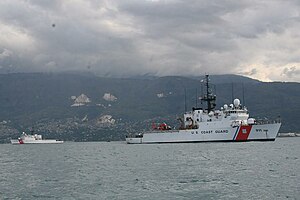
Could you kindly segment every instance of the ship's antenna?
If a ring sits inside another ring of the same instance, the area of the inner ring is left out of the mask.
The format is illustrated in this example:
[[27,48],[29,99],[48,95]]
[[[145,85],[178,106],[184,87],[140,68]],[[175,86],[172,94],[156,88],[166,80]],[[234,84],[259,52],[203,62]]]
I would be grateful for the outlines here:
[[242,88],[243,102],[244,107],[246,105],[244,93],[244,81],[242,84]]
[[232,86],[231,90],[232,88],[232,101],[230,102],[233,102],[234,98],[234,92],[233,81],[231,86]]
[[[201,102],[200,100],[201,104],[201,108],[203,104],[202,98],[203,100],[203,83],[201,83]],[[200,81],[203,82],[203,80]]]
[[196,109],[198,107],[197,103],[198,105],[198,92],[196,87],[196,100],[195,98],[196,102]]
[[[209,91],[209,77],[210,76],[206,75],[206,96],[208,100],[210,94]],[[207,105],[208,113],[210,112],[210,101],[207,101]]]
[[184,95],[185,109],[185,113],[187,111],[186,98],[186,88],[184,88]]
[[212,85],[214,86],[214,94],[217,95],[216,85]]

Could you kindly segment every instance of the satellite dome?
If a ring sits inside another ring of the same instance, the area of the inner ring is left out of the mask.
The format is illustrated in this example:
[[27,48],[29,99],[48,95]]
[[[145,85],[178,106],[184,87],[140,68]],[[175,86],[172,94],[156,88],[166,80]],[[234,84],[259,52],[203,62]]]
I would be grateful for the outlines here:
[[234,101],[233,102],[235,107],[238,107],[240,104],[240,100],[238,99],[234,99]]
[[225,105],[223,106],[225,110],[228,109],[228,105],[227,104],[223,104]]
[[233,108],[233,104],[230,104],[230,108]]
[[253,118],[249,118],[247,121],[247,122],[250,126],[250,124],[255,124],[255,119]]

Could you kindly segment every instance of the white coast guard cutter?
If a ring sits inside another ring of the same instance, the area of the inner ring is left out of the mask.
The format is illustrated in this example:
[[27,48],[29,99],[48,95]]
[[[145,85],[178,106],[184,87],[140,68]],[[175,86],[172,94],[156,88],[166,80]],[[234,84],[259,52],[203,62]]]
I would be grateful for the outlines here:
[[24,131],[21,136],[17,139],[13,139],[11,140],[11,144],[43,144],[59,144],[63,143],[63,141],[52,139],[42,139],[42,135],[34,134],[26,134]]
[[234,99],[233,104],[227,105],[226,104],[219,110],[214,110],[215,106],[216,95],[213,95],[210,89],[209,77],[207,74],[205,78],[206,95],[201,99],[207,103],[207,109],[197,108],[193,108],[193,110],[184,114],[181,128],[178,130],[172,130],[165,124],[161,124],[159,127],[152,131],[133,134],[126,136],[126,142],[130,144],[157,143],[174,143],[197,142],[224,142],[257,141],[274,141],[278,133],[281,124],[280,120],[274,121],[258,121],[253,118],[249,118],[249,114],[247,108],[241,105],[239,99]]

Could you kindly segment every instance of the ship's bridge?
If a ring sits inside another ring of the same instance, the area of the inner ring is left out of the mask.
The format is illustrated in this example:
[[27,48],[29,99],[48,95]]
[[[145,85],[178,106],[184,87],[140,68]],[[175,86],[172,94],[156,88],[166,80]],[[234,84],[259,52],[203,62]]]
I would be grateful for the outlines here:
[[249,116],[248,112],[246,108],[242,109],[228,110],[226,110],[224,112],[225,116],[227,117],[231,120],[246,120],[250,117]]
[[197,128],[202,125],[200,124],[203,123],[208,123],[212,122],[219,123],[230,123],[234,121],[241,123],[247,123],[247,119],[249,118],[249,114],[247,108],[241,106],[239,99],[235,99],[233,103],[235,104],[230,104],[229,106],[225,104],[220,110],[211,110],[208,114],[208,110],[198,109],[193,109],[193,111],[185,113],[184,116],[184,124],[185,128]]
[[234,103],[229,105],[229,107],[226,103],[222,108],[221,106],[221,109],[225,115],[225,117],[227,117],[231,120],[247,120],[249,118],[249,114],[247,108],[242,106],[239,99],[236,99],[232,102]]

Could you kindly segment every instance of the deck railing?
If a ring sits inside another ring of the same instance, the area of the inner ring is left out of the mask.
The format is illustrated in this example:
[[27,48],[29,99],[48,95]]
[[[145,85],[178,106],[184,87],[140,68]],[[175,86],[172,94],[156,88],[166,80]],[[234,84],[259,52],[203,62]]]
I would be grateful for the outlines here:
[[281,123],[281,119],[272,120],[268,119],[256,119],[255,122],[255,124],[259,125],[266,124],[272,124]]

